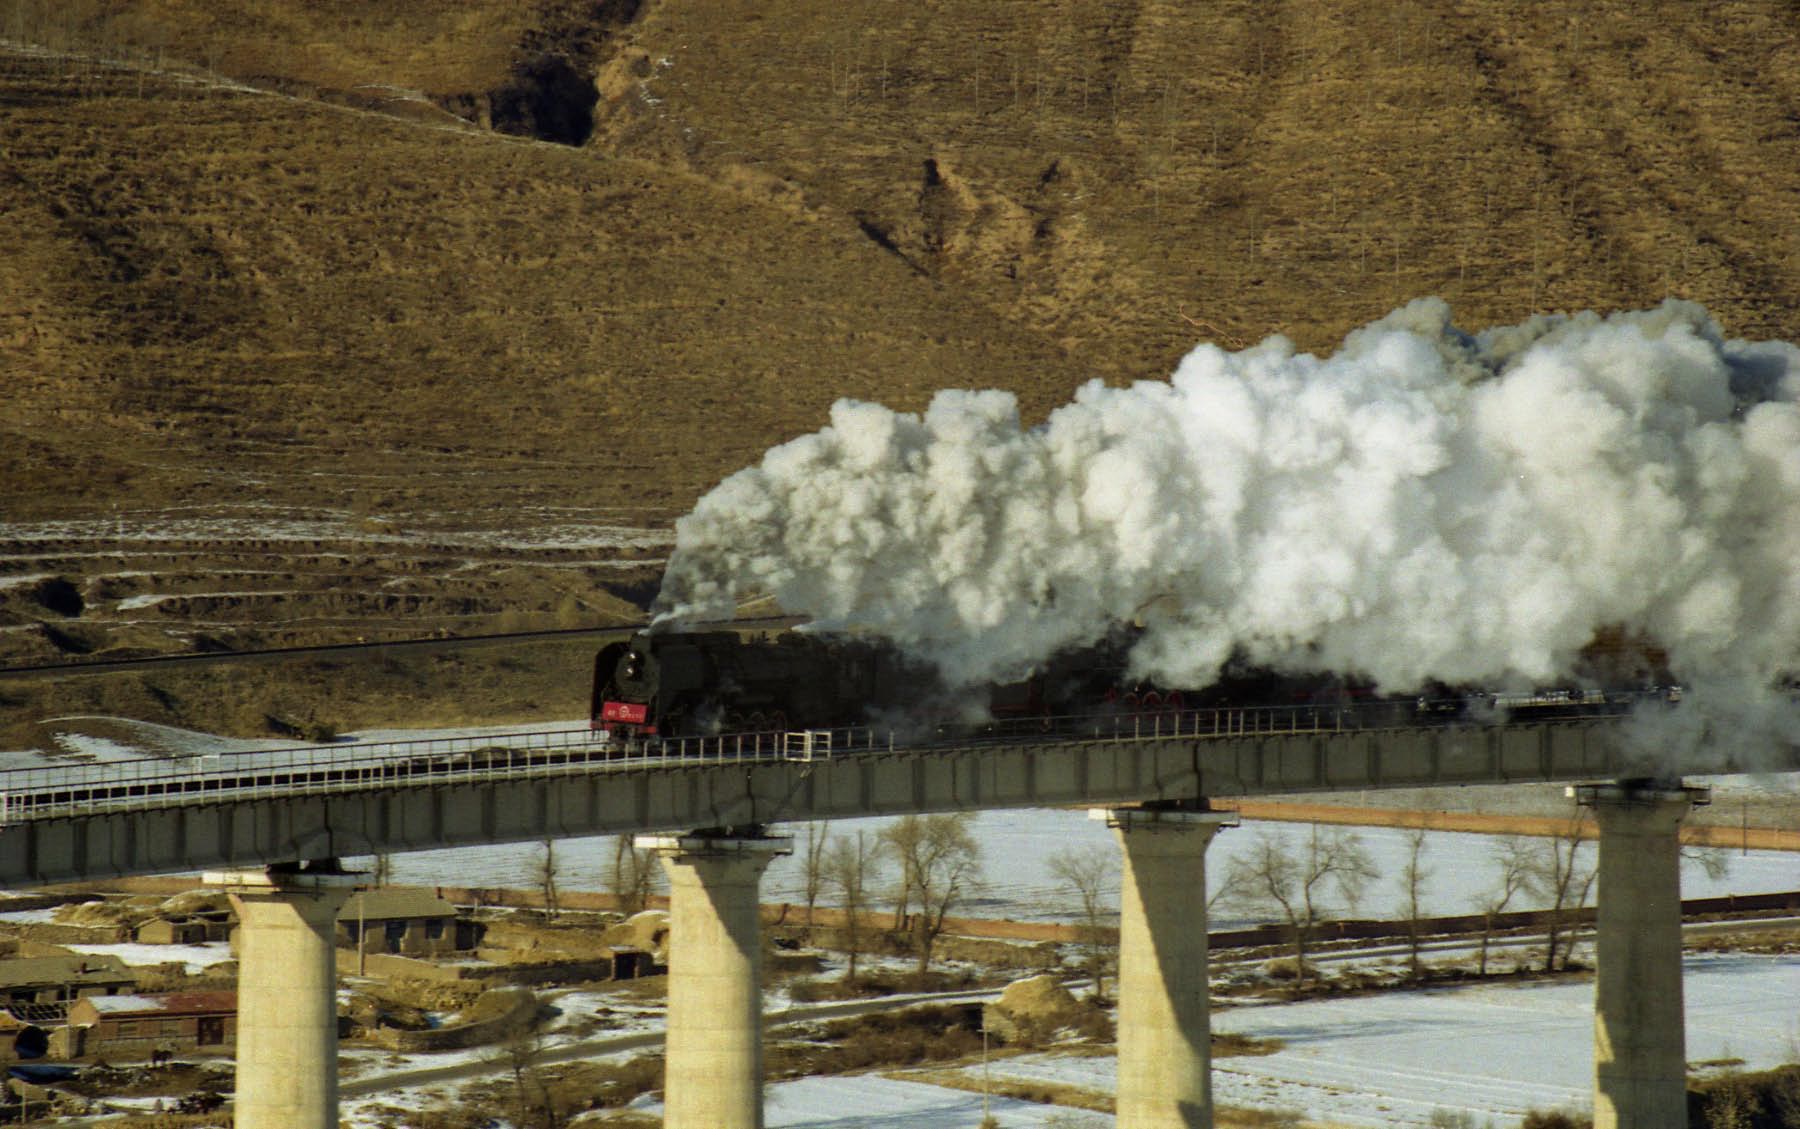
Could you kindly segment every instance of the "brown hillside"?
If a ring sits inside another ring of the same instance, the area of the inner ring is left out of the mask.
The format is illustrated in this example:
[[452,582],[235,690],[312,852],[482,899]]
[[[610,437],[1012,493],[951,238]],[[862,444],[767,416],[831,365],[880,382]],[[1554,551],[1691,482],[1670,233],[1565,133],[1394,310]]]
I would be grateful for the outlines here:
[[[1736,334],[1796,337],[1800,280],[1800,40],[1779,0],[1701,5],[1424,0],[1375,7],[1349,3],[754,4],[740,0],[487,0],[478,3],[15,0],[0,10],[0,365],[10,405],[0,427],[0,660],[620,619],[647,590],[672,519],[708,486],[776,441],[816,427],[839,395],[917,407],[939,386],[1006,386],[1038,417],[1085,379],[1159,377],[1199,339],[1242,344],[1279,331],[1314,349],[1413,296],[1443,294],[1468,326],[1517,319],[1534,310],[1700,299]],[[42,586],[60,578],[83,597],[77,614]]]
[[616,150],[684,161],[720,180],[747,168],[794,185],[811,204],[855,220],[921,269],[980,293],[999,316],[1072,344],[1103,338],[1116,375],[1159,374],[1200,335],[1181,311],[1240,341],[1282,331],[1322,348],[1353,326],[1419,293],[1444,294],[1470,324],[1515,319],[1538,309],[1644,304],[1674,293],[1707,302],[1740,333],[1791,332],[1800,239],[1782,219],[1800,198],[1800,70],[1790,6],[1775,3],[1712,5],[1409,3],[1379,6],[1318,0],[1289,4],[839,5],[649,5],[631,43],[663,64],[640,84],[652,96],[603,101],[603,135]]

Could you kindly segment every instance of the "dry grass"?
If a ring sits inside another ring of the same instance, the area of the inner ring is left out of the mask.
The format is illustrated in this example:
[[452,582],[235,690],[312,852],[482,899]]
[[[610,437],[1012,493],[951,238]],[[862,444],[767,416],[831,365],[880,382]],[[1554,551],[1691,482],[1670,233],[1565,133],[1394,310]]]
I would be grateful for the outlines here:
[[951,1070],[903,1071],[886,1072],[883,1076],[900,1081],[919,1082],[967,1092],[988,1093],[995,1097],[1108,1113],[1114,1112],[1114,1100],[1111,1095],[1066,1084],[1046,1082],[1030,1082],[1005,1078],[986,1081],[978,1074],[962,1069]]
[[1773,955],[1800,952],[1800,929],[1791,926],[1759,931],[1734,932],[1723,936],[1702,936],[1692,941],[1684,942],[1684,948],[1692,951],[1712,952],[1752,953]]
[[[0,53],[0,130],[9,138],[0,224],[0,371],[9,397],[0,450],[7,520],[265,505],[351,516],[365,532],[420,537],[420,514],[451,527],[540,511],[663,527],[712,484],[777,441],[817,427],[839,395],[916,408],[942,386],[1010,387],[1038,419],[1086,378],[1160,377],[1200,337],[1241,345],[1277,330],[1316,350],[1410,296],[1445,294],[1468,325],[1515,320],[1538,309],[1649,304],[1671,294],[1704,300],[1735,334],[1795,337],[1800,306],[1800,51],[1781,0],[1643,10],[1612,0],[1582,5],[1416,0],[1376,7],[1336,0],[1169,9],[1129,0],[1075,6],[665,2],[644,7],[551,0],[311,4],[20,0],[0,15],[0,34],[76,55]],[[75,646],[180,649],[218,620],[228,642],[272,624],[342,637],[413,614],[469,632],[515,617],[602,616],[623,587],[593,569],[561,588],[549,570],[467,586],[451,567],[401,579],[395,601],[330,601],[321,592],[381,589],[392,543],[373,539],[342,570],[298,568],[310,549],[260,547],[300,594],[221,606],[190,597],[225,587],[196,578],[149,628],[102,625]],[[557,57],[597,84],[592,138],[579,149],[482,131],[533,62]],[[89,586],[120,566],[81,556],[96,543],[77,539],[51,567]],[[63,644],[15,631],[7,653],[43,657]],[[199,549],[192,572],[215,579],[228,562]],[[0,625],[44,618],[6,603]]]
[[586,151],[431,129],[313,102],[196,89],[136,73],[9,58],[4,118],[32,201],[12,213],[23,243],[6,272],[27,411],[64,431],[116,427],[203,462],[224,452],[301,459],[395,449],[563,459],[574,497],[610,495],[667,515],[774,439],[811,426],[838,393],[912,403],[947,383],[1013,386],[1042,412],[1087,373],[1156,377],[1208,326],[1237,341],[1280,329],[1315,347],[1411,295],[1444,292],[1476,323],[1549,307],[1645,303],[1675,292],[1710,301],[1736,330],[1791,333],[1800,277],[1800,235],[1786,222],[1800,191],[1792,115],[1800,87],[1777,1],[1649,15],[1516,3],[1419,0],[1382,9],[1321,0],[1276,11],[1242,2],[1172,17],[1125,0],[1065,12],[968,4],[939,12],[865,5],[654,5],[621,34],[605,10],[582,35],[574,5],[389,3],[288,10],[169,1],[151,28],[124,3],[91,3],[61,24],[23,4],[15,21],[66,40],[159,49],[237,76],[321,91],[384,82],[449,98],[491,90],[552,26],[590,45],[596,69],[624,69]]
[[[0,337],[18,339],[13,425],[38,444],[7,444],[25,486],[9,516],[70,515],[99,495],[311,503],[383,515],[479,508],[493,469],[516,501],[630,510],[666,521],[704,488],[782,435],[815,424],[840,392],[918,402],[939,383],[977,383],[998,358],[1062,368],[1053,345],[1002,331],[850,232],[775,209],[658,163],[604,159],[600,153],[425,128],[311,102],[153,82],[139,97],[135,75],[103,73],[66,92],[46,61],[0,58],[5,121],[30,204],[14,214],[23,246],[0,280],[23,298]],[[78,476],[65,471],[98,447],[107,457]]]
[[[226,664],[70,679],[10,682],[0,686],[0,724],[0,742],[17,749],[44,742],[45,733],[37,718],[76,715],[123,717],[238,736],[298,735],[373,727],[474,726],[508,721],[569,721],[585,717],[594,643],[578,641],[515,646],[499,657],[486,651],[456,652],[367,661],[296,660],[274,664]],[[156,735],[133,732],[114,735],[153,747]],[[81,721],[56,722],[59,732],[82,728]]]
[[786,1026],[784,1040],[769,1043],[765,1051],[765,1072],[768,1079],[796,1078],[819,1074],[836,1074],[933,1062],[967,1060],[982,1047],[980,1005],[928,1005],[852,1018]]
[[[1111,1094],[1062,1083],[986,1077],[969,1068],[892,1071],[883,1076],[902,1081],[921,1082],[966,1092],[988,1093],[996,1097],[1106,1113],[1115,1113],[1115,1099]],[[1263,1111],[1220,1109],[1215,1111],[1215,1123],[1222,1126],[1239,1126],[1251,1129],[1282,1123],[1278,1115]],[[1237,1053],[1266,1054],[1280,1048],[1278,1043],[1262,1049],[1223,1050],[1215,1037],[1214,1056]],[[1074,1048],[1073,1053],[1112,1053],[1101,1048]]]

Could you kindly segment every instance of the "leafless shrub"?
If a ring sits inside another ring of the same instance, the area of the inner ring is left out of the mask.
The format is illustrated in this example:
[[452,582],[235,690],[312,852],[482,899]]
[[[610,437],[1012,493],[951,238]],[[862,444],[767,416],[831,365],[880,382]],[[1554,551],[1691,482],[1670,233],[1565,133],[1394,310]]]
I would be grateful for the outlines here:
[[1527,1112],[1520,1124],[1520,1129],[1592,1129],[1593,1124],[1591,1116],[1558,1110],[1554,1111],[1543,1111],[1533,1110]]

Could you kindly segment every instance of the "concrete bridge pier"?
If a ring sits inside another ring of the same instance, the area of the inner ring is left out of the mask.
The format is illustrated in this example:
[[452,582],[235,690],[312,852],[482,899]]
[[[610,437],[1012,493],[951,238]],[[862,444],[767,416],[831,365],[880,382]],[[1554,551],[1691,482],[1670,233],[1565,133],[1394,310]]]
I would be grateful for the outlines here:
[[668,1129],[762,1129],[763,1046],[760,986],[762,959],[759,908],[759,880],[773,857],[790,852],[790,839],[752,833],[638,837],[637,846],[658,851],[670,882],[669,974],[665,1045],[664,1126]]
[[1692,805],[1707,803],[1708,790],[1652,781],[1627,781],[1609,784],[1579,785],[1568,790],[1580,804],[1592,810],[1599,829],[1596,923],[1595,1064],[1594,1129],[1684,1129],[1687,1124],[1685,1037],[1681,944],[1679,824]]
[[1210,1071],[1210,1018],[1205,867],[1205,851],[1219,829],[1236,824],[1236,815],[1191,808],[1117,808],[1092,811],[1114,828],[1123,852],[1117,1017],[1117,1124],[1120,1129],[1211,1129],[1213,1122]]
[[207,873],[205,881],[228,892],[238,918],[237,953],[239,962],[234,1123],[239,1129],[338,1129],[338,1108],[335,925],[338,912],[359,877],[335,870],[272,869]]

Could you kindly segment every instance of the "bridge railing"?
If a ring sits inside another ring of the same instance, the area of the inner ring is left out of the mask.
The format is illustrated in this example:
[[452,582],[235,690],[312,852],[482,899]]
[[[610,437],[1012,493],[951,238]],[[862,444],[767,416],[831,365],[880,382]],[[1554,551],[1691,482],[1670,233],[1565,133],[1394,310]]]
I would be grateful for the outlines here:
[[169,806],[182,803],[273,798],[413,785],[467,783],[681,764],[730,764],[787,759],[820,759],[847,749],[847,731],[765,732],[625,743],[582,729],[355,744],[310,746],[201,755],[177,759],[145,758],[79,765],[0,770],[0,825],[30,819],[59,818],[96,811]]
[[[973,727],[916,726],[911,728],[865,726],[675,738],[612,739],[591,729],[533,731],[354,744],[339,744],[0,771],[0,825],[24,820],[69,817],[99,811],[437,784],[467,783],[684,765],[820,759],[909,750],[1055,742],[1196,740],[1339,733],[1354,730],[1482,723],[1488,719],[1438,713],[1392,701],[1365,705],[1170,709],[1071,717],[1004,718]],[[1576,720],[1615,716],[1628,711],[1634,702],[1617,698],[1517,720]]]

